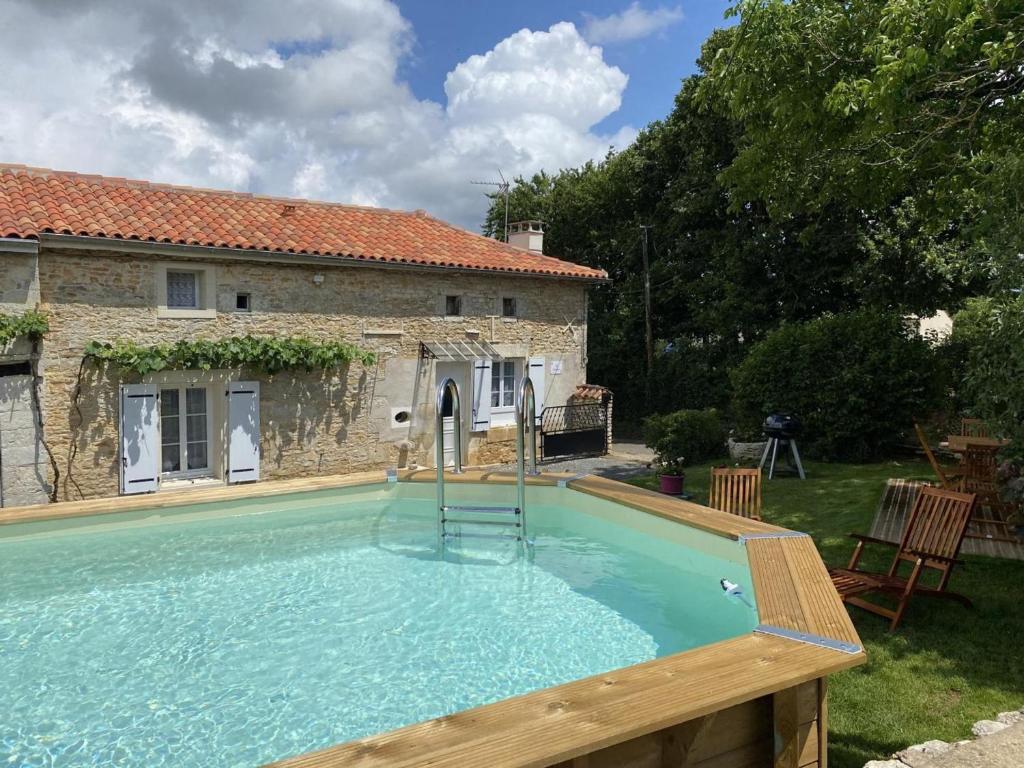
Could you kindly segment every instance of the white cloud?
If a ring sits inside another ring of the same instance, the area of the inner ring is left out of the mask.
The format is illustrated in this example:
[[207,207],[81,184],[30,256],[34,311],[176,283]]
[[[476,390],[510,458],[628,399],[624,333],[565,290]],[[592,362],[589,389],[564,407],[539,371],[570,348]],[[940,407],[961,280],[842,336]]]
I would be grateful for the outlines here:
[[412,31],[391,0],[307,0],[285,4],[272,0],[181,0],[171,3],[124,0],[87,0],[74,4],[42,4],[28,0],[2,0],[7,27],[34,32],[0,48],[0,70],[6,74],[5,110],[0,110],[0,161],[197,185],[406,208],[421,208],[475,229],[482,219],[487,200],[469,180],[494,176],[499,166],[508,176],[576,165],[633,140],[631,127],[606,136],[593,127],[619,107],[628,76],[603,61],[601,50],[587,43],[572,23],[558,23],[546,31],[522,30],[454,67],[445,81],[446,104],[417,99],[397,73],[413,42]]
[[605,44],[623,42],[644,38],[660,31],[682,20],[683,16],[681,8],[662,6],[649,10],[642,8],[638,0],[634,0],[624,11],[604,17],[597,17],[587,13],[583,14],[585,20],[583,34],[587,41],[597,44]]

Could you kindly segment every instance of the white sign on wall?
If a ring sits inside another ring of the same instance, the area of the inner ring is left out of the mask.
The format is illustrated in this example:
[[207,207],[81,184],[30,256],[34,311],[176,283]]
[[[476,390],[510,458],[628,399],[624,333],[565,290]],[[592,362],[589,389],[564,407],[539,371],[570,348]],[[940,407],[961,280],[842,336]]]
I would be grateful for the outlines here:
[[549,371],[551,375],[558,375],[562,373],[562,360],[552,360],[549,367]]

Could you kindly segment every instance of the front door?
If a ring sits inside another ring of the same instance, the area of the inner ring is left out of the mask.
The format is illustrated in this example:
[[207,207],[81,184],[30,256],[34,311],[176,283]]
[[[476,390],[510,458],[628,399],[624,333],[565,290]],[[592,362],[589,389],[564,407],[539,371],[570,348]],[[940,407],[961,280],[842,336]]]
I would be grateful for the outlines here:
[[[469,403],[470,393],[468,388],[469,376],[469,362],[439,362],[436,366],[436,384],[438,385],[446,378],[452,378],[459,388],[463,438],[462,445],[464,462],[466,457],[468,430],[468,421],[471,408]],[[454,422],[452,397],[448,394],[445,398],[442,409],[444,444],[444,460],[445,466],[452,466],[454,462],[455,427]]]

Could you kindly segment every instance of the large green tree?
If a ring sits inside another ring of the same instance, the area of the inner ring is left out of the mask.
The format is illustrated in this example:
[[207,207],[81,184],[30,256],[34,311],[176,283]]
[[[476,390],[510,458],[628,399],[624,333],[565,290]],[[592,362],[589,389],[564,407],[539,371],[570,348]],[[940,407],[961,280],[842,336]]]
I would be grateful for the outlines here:
[[[742,145],[722,178],[741,200],[760,199],[777,215],[826,209],[840,200],[875,217],[909,217],[941,247],[930,256],[943,259],[947,269],[985,273],[997,264],[1008,242],[1021,242],[1024,183],[1024,0],[741,0],[733,6],[740,23],[722,35],[703,87],[745,126]],[[960,245],[944,251],[941,246],[956,238]]]

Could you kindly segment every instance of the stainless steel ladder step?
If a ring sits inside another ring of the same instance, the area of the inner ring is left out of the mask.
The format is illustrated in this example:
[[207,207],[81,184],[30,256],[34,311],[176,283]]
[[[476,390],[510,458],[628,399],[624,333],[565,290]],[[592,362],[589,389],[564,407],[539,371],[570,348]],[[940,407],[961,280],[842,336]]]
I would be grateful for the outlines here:
[[486,539],[491,539],[513,541],[523,541],[522,535],[517,533],[513,536],[499,534],[477,533],[454,533],[445,531],[441,536],[445,539],[471,538]]
[[484,525],[510,527],[518,528],[522,526],[519,521],[492,520],[457,518],[442,518],[442,524],[447,524],[452,523],[457,524]]
[[442,512],[446,513],[454,511],[458,512],[492,514],[497,514],[520,515],[522,511],[517,507],[487,506],[485,505],[446,505],[441,508]]

